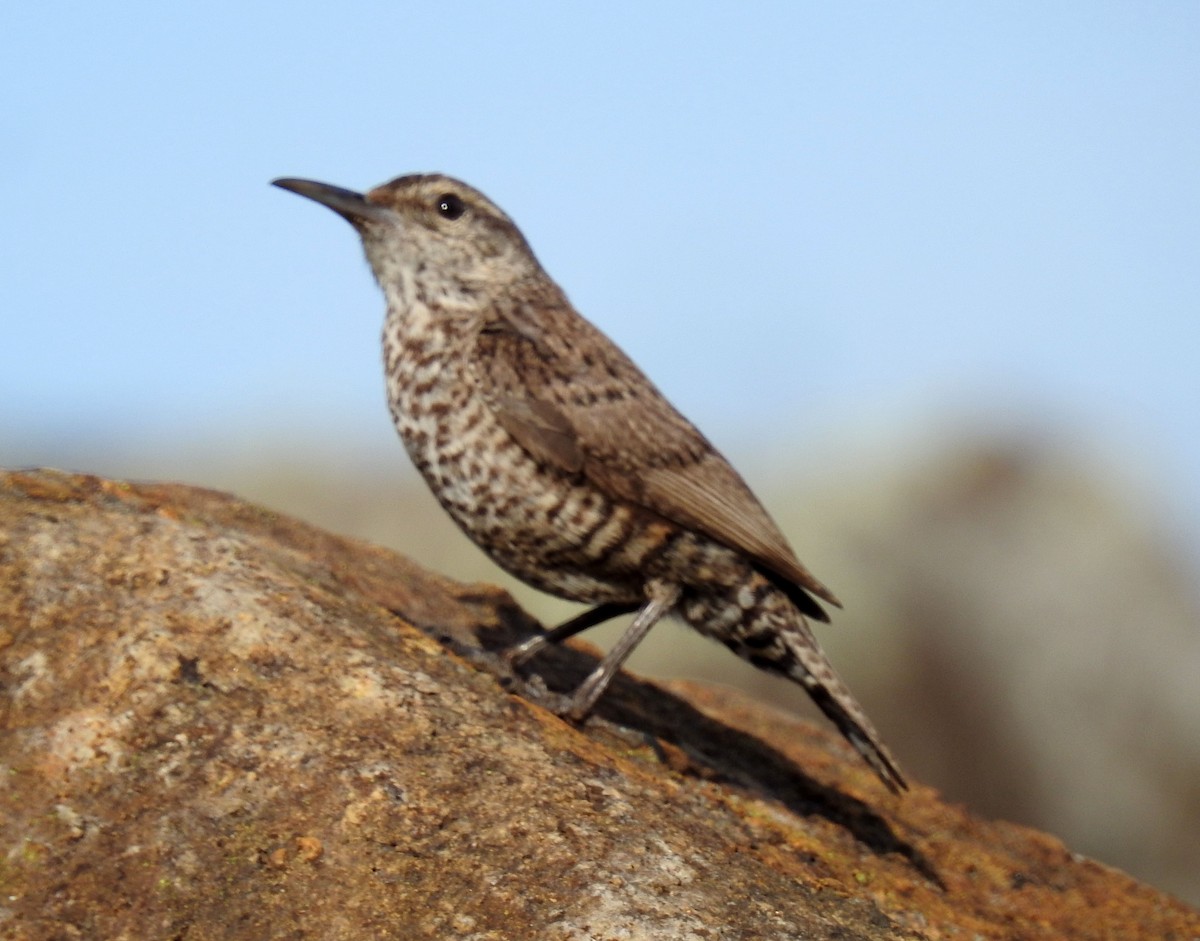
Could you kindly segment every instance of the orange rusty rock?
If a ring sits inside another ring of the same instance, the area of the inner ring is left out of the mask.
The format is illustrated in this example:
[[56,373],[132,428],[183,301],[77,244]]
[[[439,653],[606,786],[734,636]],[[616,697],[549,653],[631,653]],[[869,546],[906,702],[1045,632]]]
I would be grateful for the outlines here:
[[5,935],[33,941],[64,937],[319,938],[727,938],[1192,939],[1200,936],[1200,913],[1027,827],[976,818],[919,784],[901,799],[889,794],[832,734],[723,690],[689,684],[654,686],[623,674],[586,727],[571,726],[541,706],[539,686],[571,690],[594,661],[581,646],[539,656],[534,683],[515,677],[495,651],[534,627],[501,590],[453,583],[383,549],[341,538],[211,491],[172,485],[131,484],[47,471],[0,475],[0,766],[4,770],[0,915]]

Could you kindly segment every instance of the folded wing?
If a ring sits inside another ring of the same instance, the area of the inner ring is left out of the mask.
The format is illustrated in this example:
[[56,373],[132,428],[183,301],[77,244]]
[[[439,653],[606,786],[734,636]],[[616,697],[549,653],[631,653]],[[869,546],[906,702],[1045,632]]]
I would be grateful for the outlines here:
[[[526,309],[484,323],[476,336],[473,362],[482,394],[505,429],[533,456],[565,472],[581,474],[611,497],[632,503],[746,554],[791,597],[804,614],[826,621],[826,614],[812,596],[837,606],[838,600],[799,562],[783,535],[737,472],[612,342],[571,310],[565,300],[539,305],[535,321]],[[553,322],[570,318],[570,330]]]

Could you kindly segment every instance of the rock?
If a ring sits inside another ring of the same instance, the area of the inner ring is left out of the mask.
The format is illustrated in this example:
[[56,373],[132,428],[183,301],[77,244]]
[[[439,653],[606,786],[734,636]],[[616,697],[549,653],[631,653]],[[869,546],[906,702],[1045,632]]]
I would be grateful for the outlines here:
[[341,538],[211,491],[37,471],[0,474],[0,683],[3,689],[0,934],[18,939],[467,938],[475,939],[974,938],[1193,938],[1200,934],[1200,913],[1027,828],[975,819],[923,787],[894,799],[834,735],[718,690],[675,683],[669,691],[622,676],[585,728],[573,728],[539,705],[547,690],[571,689],[595,660],[582,646],[539,657],[528,684],[508,671],[494,651],[536,627],[499,589],[451,583],[390,552]]

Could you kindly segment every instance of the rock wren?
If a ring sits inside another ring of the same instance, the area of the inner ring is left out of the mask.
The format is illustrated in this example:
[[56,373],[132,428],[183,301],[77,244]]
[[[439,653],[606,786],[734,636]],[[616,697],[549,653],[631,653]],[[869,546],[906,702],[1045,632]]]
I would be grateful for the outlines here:
[[632,623],[608,655],[570,698],[564,712],[576,721],[586,716],[636,645],[662,616],[672,613],[758,667],[798,682],[893,792],[907,785],[865,713],[832,668],[805,619],[828,620],[817,598],[838,606],[836,598],[800,563],[778,528],[736,471],[615,344],[579,314],[543,269],[515,224],[483,194],[455,179],[432,174],[402,176],[363,194],[309,180],[279,179],[274,184],[331,208],[354,226],[388,305],[383,340],[388,401],[393,419],[410,457],[446,511],[472,540],[504,569],[540,590],[596,607],[509,652],[514,661],[614,616],[637,611]]

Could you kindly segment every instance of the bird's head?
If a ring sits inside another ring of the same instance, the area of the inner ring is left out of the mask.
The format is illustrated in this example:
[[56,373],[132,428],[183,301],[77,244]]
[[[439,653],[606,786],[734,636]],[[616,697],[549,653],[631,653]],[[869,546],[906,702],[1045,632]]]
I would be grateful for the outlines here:
[[411,303],[435,296],[449,302],[468,302],[486,286],[491,290],[541,274],[541,269],[526,241],[508,216],[479,191],[453,178],[436,173],[401,176],[364,194],[311,180],[284,178],[273,181],[274,185],[306,197],[326,206],[350,222],[361,236],[368,261],[389,300]]

